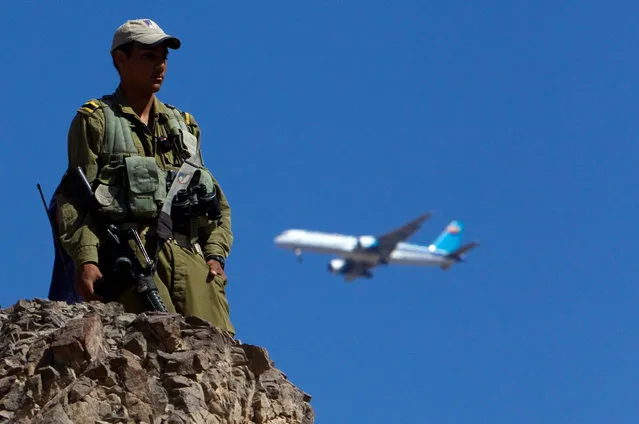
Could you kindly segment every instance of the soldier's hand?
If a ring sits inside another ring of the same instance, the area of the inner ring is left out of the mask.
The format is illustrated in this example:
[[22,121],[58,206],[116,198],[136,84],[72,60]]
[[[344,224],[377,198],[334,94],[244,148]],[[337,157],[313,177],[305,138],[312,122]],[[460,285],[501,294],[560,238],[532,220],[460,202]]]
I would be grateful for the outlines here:
[[209,266],[209,276],[208,281],[212,281],[216,276],[220,275],[225,278],[226,278],[225,272],[224,271],[220,263],[214,259],[211,259],[207,261],[207,265]]
[[93,263],[85,263],[76,269],[75,287],[77,292],[83,297],[85,301],[97,300],[101,300],[100,296],[96,295],[94,291],[94,283],[98,280],[103,277],[103,276],[97,265]]

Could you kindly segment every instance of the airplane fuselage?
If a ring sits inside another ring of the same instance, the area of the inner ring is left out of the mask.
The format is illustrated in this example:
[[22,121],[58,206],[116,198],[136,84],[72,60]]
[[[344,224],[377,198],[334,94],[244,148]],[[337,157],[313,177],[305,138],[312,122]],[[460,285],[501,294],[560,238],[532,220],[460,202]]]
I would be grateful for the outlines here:
[[[372,236],[364,236],[356,237],[348,235],[326,233],[303,230],[289,230],[276,238],[275,243],[281,247],[313,252],[338,255],[342,257],[374,266],[380,263],[380,256],[376,249],[376,239]],[[411,265],[438,266],[453,264],[454,260],[428,246],[400,242],[384,263]]]

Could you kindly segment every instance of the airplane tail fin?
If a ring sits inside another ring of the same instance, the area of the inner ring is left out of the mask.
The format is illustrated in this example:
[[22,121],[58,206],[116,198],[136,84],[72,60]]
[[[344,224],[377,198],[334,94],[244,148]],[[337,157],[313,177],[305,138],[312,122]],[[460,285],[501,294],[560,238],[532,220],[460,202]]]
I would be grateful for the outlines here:
[[462,222],[454,220],[448,224],[444,230],[431,245],[431,248],[444,253],[454,253],[460,246],[464,227]]

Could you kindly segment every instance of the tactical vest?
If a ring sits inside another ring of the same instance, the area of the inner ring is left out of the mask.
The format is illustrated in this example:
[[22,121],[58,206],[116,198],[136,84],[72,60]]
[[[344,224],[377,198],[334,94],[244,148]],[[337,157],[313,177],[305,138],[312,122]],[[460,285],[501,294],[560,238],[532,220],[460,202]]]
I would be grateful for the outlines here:
[[[122,221],[154,218],[161,209],[167,195],[167,171],[156,164],[156,158],[145,156],[136,146],[131,127],[133,123],[114,108],[111,96],[105,96],[98,100],[93,100],[87,103],[96,103],[103,109],[105,120],[105,134],[103,142],[103,148],[98,157],[98,173],[95,183],[95,198],[101,206],[101,212],[114,221]],[[214,183],[211,175],[203,166],[197,139],[190,131],[184,116],[173,106],[165,105],[170,114],[165,125],[168,133],[178,145],[178,151],[173,154],[183,153],[187,158],[195,158],[201,169],[199,176],[199,184],[205,184],[208,193],[214,190]]]

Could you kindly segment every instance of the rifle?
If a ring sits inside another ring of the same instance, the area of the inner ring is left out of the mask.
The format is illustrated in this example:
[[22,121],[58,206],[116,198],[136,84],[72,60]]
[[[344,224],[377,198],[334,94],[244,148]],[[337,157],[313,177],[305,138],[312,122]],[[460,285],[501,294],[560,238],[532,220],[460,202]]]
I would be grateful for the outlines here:
[[[99,206],[89,182],[81,167],[68,168],[64,178],[68,180],[74,200],[80,208],[89,213],[104,234],[103,241],[101,245],[102,257],[106,266],[103,270],[104,278],[96,281],[95,293],[107,300],[116,300],[125,289],[133,283],[138,294],[151,310],[163,312],[169,312],[161,299],[153,276],[157,262],[157,253],[153,262],[150,258],[137,230],[133,228],[121,230],[105,219],[98,210]],[[133,249],[129,244],[129,240],[133,241],[144,257],[144,264],[139,261]]]

